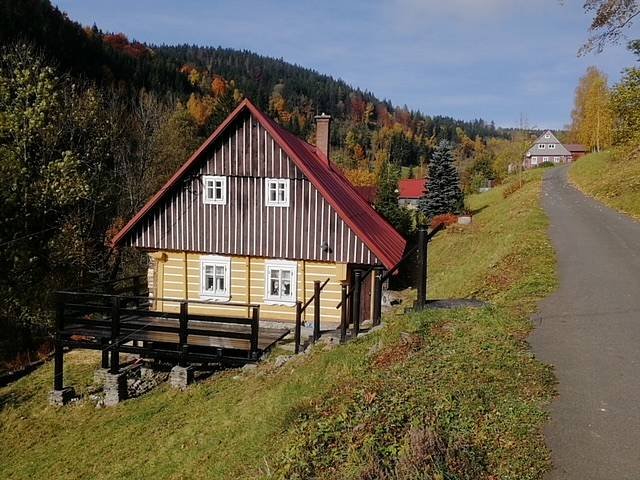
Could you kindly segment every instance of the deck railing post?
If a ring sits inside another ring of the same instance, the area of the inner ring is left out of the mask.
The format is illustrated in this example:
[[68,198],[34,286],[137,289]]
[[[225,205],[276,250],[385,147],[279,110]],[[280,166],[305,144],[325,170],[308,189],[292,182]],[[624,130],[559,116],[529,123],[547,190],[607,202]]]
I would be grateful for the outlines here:
[[294,334],[294,343],[295,341],[294,350],[295,354],[299,354],[301,339],[301,333],[302,311],[302,302],[297,300],[296,305],[296,318]]
[[63,390],[63,359],[62,332],[64,325],[64,300],[62,294],[56,294],[56,327],[55,340],[54,363],[54,390]]
[[188,339],[188,302],[184,301],[180,302],[179,325],[179,346],[180,350],[179,355],[179,366],[183,367],[187,367]]
[[251,337],[250,344],[250,354],[252,358],[256,359],[259,346],[259,306],[254,306],[252,309]]
[[418,270],[417,293],[417,300],[415,306],[415,310],[423,310],[426,304],[427,288],[427,227],[421,226],[418,232]]
[[111,322],[111,343],[110,347],[111,351],[110,373],[115,374],[119,373],[119,347],[120,325],[120,299],[117,295],[112,297]]
[[382,290],[382,283],[383,267],[379,266],[376,266],[373,273],[374,277],[373,298],[373,308],[372,317],[374,326],[380,325],[381,319]]
[[100,339],[101,353],[101,368],[106,369],[109,367],[109,348],[108,341],[105,337]]
[[360,328],[360,314],[361,280],[362,274],[361,270],[356,270],[354,273],[354,277],[353,294],[351,299],[352,305],[353,334],[354,338],[358,336]]
[[314,283],[314,325],[313,334],[314,342],[320,339],[320,286],[321,282],[316,280]]
[[138,276],[134,276],[132,279],[132,295],[134,298],[134,302],[135,308],[139,308],[139,300],[138,296],[140,295],[140,280]]
[[346,334],[348,327],[348,317],[347,294],[348,282],[344,281],[341,284],[341,313],[340,336],[340,343],[344,343],[346,340]]

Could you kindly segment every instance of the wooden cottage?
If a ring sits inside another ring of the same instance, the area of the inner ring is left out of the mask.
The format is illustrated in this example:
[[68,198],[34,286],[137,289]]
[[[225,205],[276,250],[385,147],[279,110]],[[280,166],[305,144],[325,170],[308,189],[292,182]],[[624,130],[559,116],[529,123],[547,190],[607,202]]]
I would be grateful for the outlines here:
[[[323,327],[338,325],[341,318],[340,303],[341,281],[351,282],[353,271],[376,265],[389,269],[399,262],[405,250],[406,240],[363,199],[329,159],[330,116],[318,115],[316,146],[299,139],[269,118],[248,100],[244,100],[204,143],[113,239],[114,246],[130,246],[148,252],[150,260],[148,276],[151,297],[157,298],[153,310],[176,313],[180,304],[172,299],[203,300],[207,302],[190,306],[190,312],[224,316],[227,302],[260,305],[260,321],[295,322],[295,303],[310,298],[316,280],[328,282],[322,293],[320,310]],[[370,300],[361,303],[365,320],[370,310]],[[312,304],[305,312],[306,321],[314,315]]]

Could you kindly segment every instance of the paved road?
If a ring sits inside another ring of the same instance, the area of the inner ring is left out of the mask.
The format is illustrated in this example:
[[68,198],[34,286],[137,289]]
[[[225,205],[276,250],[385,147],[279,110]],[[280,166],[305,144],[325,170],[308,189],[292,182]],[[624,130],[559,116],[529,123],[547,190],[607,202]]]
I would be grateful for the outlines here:
[[567,183],[567,167],[551,169],[546,175],[543,187],[543,205],[550,219],[550,235],[557,253],[560,285],[558,291],[541,303],[539,314],[535,319],[536,328],[530,339],[537,357],[542,361],[554,365],[559,382],[558,396],[551,406],[551,419],[545,431],[555,468],[546,478],[552,479],[609,480],[640,479],[640,224],[585,196]]

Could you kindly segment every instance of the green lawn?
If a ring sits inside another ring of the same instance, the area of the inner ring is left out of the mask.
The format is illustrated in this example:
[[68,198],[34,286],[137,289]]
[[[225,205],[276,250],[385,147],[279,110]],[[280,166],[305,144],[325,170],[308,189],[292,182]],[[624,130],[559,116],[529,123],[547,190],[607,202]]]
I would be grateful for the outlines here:
[[607,205],[622,212],[630,215],[640,220],[640,159],[618,158],[616,154],[611,152],[603,152],[591,154],[580,159],[571,166],[570,173],[570,180],[583,192],[601,201]]
[[[470,198],[470,207],[479,211],[471,227],[453,227],[437,237],[430,251],[431,296],[476,296],[493,302],[491,307],[476,310],[434,311],[400,316],[388,315],[384,329],[345,346],[320,348],[277,369],[268,361],[249,373],[228,372],[179,392],[164,387],[113,408],[96,410],[89,402],[57,409],[47,405],[46,397],[51,385],[52,365],[46,366],[0,392],[0,478],[93,478],[98,479],[175,478],[354,478],[540,479],[550,463],[542,436],[546,405],[554,391],[551,371],[534,359],[525,341],[531,325],[528,319],[537,301],[555,288],[553,252],[546,237],[546,220],[538,204],[541,171],[527,173],[528,183],[504,200],[500,189]],[[87,352],[67,354],[65,377],[81,392],[87,387],[99,358]]]

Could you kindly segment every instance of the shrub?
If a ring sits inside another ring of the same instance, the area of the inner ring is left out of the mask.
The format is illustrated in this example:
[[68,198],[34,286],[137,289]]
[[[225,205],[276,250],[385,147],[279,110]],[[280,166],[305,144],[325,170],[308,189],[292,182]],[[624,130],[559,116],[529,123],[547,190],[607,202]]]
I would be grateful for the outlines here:
[[458,220],[458,216],[453,214],[441,214],[443,215],[438,215],[433,218],[431,222],[431,228],[436,228],[438,225],[443,224],[447,226],[454,224],[456,224]]

